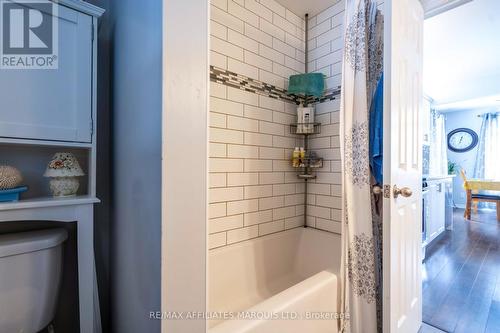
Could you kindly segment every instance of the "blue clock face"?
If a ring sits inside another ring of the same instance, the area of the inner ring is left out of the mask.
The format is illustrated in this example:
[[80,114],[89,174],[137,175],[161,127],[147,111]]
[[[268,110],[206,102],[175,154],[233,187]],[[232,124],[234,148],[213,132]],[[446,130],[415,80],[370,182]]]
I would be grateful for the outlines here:
[[455,152],[465,152],[470,150],[474,148],[477,144],[478,140],[478,136],[473,130],[465,128],[460,128],[452,131],[448,134],[448,145],[449,149]]

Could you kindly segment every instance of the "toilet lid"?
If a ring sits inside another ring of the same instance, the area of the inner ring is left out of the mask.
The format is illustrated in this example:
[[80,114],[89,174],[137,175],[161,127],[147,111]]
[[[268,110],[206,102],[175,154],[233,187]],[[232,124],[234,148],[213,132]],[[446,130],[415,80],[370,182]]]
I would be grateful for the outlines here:
[[66,230],[61,228],[55,228],[53,229],[48,229],[33,231],[16,233],[12,233],[0,235],[0,258],[15,255],[37,251],[54,247],[62,243],[68,238],[68,234]]

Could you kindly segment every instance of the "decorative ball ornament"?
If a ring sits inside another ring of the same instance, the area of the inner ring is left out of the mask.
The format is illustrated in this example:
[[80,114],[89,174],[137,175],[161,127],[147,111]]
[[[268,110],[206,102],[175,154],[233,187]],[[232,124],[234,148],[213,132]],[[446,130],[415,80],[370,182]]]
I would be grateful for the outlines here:
[[0,167],[0,190],[4,190],[11,189],[18,187],[21,183],[23,179],[20,171],[12,166],[7,166],[3,165],[1,166]]

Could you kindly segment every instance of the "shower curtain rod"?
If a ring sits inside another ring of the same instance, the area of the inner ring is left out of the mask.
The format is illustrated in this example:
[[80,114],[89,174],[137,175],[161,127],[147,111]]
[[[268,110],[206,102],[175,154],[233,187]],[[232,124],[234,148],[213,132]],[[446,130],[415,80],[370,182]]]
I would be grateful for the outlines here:
[[476,116],[478,117],[482,117],[488,114],[499,115],[500,115],[500,111],[496,111],[498,112],[487,112]]

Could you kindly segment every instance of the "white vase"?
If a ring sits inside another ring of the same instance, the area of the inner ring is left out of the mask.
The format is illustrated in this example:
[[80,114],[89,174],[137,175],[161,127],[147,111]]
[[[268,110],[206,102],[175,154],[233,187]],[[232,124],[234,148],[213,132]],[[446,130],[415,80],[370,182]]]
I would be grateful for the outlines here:
[[49,183],[51,192],[53,196],[58,197],[69,196],[73,196],[77,193],[79,186],[79,181],[77,177],[53,177]]

